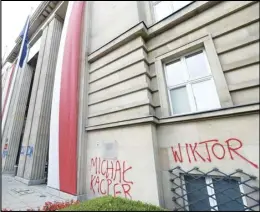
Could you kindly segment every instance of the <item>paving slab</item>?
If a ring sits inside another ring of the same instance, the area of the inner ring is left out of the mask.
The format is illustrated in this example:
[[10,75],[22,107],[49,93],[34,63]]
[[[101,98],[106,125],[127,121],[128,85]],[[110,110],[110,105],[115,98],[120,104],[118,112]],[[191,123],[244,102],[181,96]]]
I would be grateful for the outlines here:
[[46,185],[33,185],[29,186],[18,181],[13,178],[15,177],[8,175],[2,175],[2,209],[7,208],[5,209],[14,210],[19,210],[24,211],[24,210],[32,208],[33,209],[37,209],[38,207],[42,208],[47,201],[52,202],[63,202],[66,200],[65,199],[58,196],[56,196],[48,192],[47,187]]

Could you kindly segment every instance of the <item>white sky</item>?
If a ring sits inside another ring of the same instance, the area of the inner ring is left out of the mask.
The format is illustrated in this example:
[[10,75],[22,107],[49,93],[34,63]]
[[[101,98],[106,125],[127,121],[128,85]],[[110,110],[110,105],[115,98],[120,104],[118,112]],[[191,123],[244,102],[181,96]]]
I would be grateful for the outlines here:
[[7,47],[7,51],[5,56],[5,58],[15,45],[15,41],[17,37],[18,37],[24,26],[27,17],[30,13],[31,11],[31,7],[33,7],[33,13],[37,7],[40,3],[42,1],[2,1],[2,37],[1,35],[2,41],[2,57],[4,57],[4,54],[6,50],[6,45]]

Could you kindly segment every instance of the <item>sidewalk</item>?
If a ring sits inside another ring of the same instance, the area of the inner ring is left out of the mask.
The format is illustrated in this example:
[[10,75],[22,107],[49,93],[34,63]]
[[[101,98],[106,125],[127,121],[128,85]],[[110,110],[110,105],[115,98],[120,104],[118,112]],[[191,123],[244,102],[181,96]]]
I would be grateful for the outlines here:
[[7,175],[2,175],[2,208],[14,210],[24,210],[32,208],[33,209],[38,209],[38,207],[42,207],[47,201],[54,202],[54,201],[63,202],[66,200],[62,198],[49,193],[46,188],[46,185],[42,185],[28,186],[22,183],[15,180],[13,176]]

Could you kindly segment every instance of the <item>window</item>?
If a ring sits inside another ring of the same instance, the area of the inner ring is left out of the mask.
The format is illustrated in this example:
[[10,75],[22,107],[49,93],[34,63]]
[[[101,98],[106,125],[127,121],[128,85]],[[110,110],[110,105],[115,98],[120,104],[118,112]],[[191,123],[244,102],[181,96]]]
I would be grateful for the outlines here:
[[244,211],[247,204],[245,198],[241,196],[243,195],[242,185],[240,185],[240,180],[237,178],[210,177],[209,176],[205,177],[201,176],[184,175],[182,179],[184,179],[184,190],[186,193],[188,205],[186,204],[188,210],[193,211]]
[[155,19],[156,21],[160,21],[162,19],[166,17],[172,13],[182,8],[192,2],[193,1],[152,1],[153,6],[155,15]]
[[165,69],[166,83],[170,102],[171,110],[172,114],[181,114],[194,112],[208,110],[216,108],[220,108],[220,104],[217,92],[210,68],[207,59],[206,55],[204,50],[200,50],[195,52],[188,55],[182,57],[172,62],[165,65]]

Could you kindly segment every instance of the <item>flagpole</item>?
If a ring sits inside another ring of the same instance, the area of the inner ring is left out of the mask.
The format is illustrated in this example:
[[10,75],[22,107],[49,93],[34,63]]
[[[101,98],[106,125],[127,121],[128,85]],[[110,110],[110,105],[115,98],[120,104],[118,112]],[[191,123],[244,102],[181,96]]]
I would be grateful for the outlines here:
[[[14,74],[13,79],[11,84],[10,95],[8,95],[7,99],[6,110],[2,116],[2,134],[4,129],[7,117],[9,110],[9,106],[11,99],[12,94],[14,87],[14,85],[17,79],[17,72],[19,68],[19,62],[22,52],[22,48],[23,48],[26,37],[26,34],[29,29],[29,20],[30,16],[28,16],[26,26],[23,37],[22,36],[22,41],[18,57],[17,58],[17,63],[16,65]],[[27,59],[27,54],[26,57]]]

